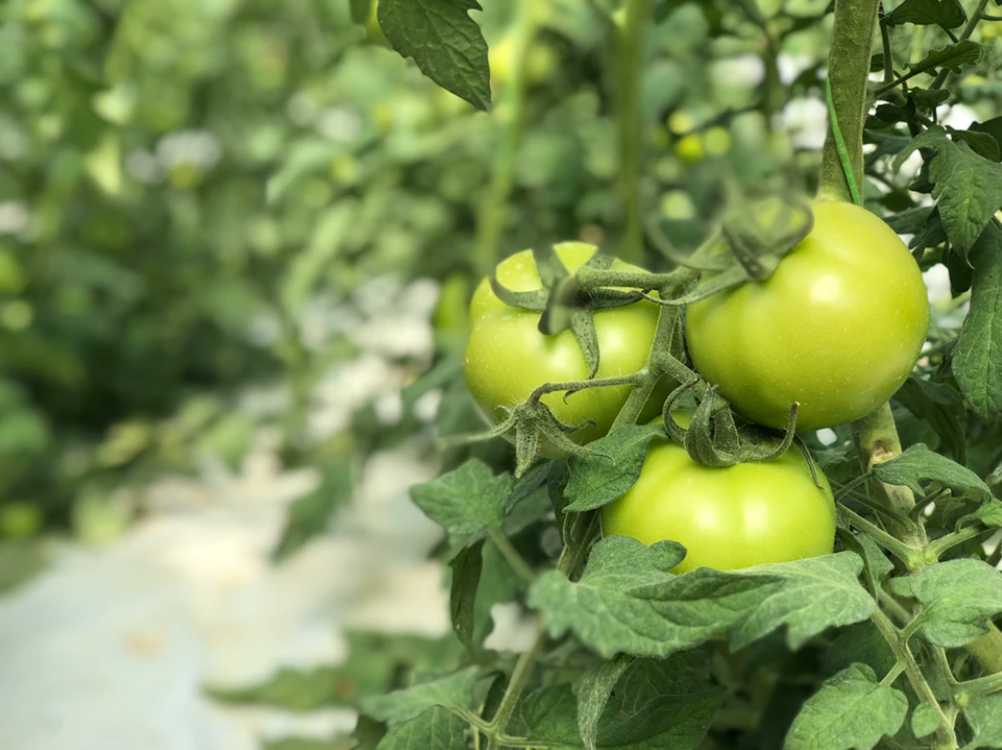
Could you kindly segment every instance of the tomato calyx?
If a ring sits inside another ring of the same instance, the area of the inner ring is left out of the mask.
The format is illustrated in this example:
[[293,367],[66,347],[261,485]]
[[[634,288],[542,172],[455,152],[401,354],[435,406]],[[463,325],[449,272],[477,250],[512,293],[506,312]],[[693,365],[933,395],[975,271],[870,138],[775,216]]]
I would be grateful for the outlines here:
[[[706,466],[722,468],[748,462],[766,462],[775,460],[787,452],[797,439],[795,433],[798,403],[791,404],[789,423],[784,433],[754,424],[738,424],[726,401],[717,396],[717,386],[710,386],[694,411],[687,427],[678,424],[672,411],[681,396],[691,389],[697,382],[693,381],[676,389],[665,402],[662,418],[669,437],[684,447],[692,460]],[[801,450],[806,451],[799,443]]]
[[754,200],[743,197],[735,192],[730,207],[717,230],[696,250],[688,255],[680,255],[662,237],[663,250],[668,257],[680,265],[704,272],[701,282],[697,287],[680,296],[661,295],[656,297],[640,292],[647,300],[666,306],[683,306],[696,303],[719,293],[735,289],[750,281],[764,281],[770,277],[784,257],[809,235],[814,225],[813,211],[807,199],[797,195],[776,195]]
[[[496,272],[490,277],[491,288],[497,297],[509,306],[527,311],[540,313],[539,332],[546,336],[554,336],[568,329],[575,335],[589,368],[589,379],[594,378],[599,368],[600,358],[597,333],[593,317],[595,311],[624,307],[638,302],[642,297],[637,292],[603,288],[585,288],[577,274],[571,274],[564,265],[552,246],[532,250],[543,288],[538,290],[518,292],[505,288],[498,279]],[[584,266],[599,271],[607,271],[613,262],[613,257],[595,254]]]
[[513,431],[515,435],[516,461],[515,477],[520,479],[533,463],[539,452],[540,446],[546,443],[569,455],[586,455],[612,457],[577,443],[567,436],[593,424],[592,419],[576,425],[566,425],[560,421],[540,398],[547,391],[543,386],[535,390],[525,402],[511,409],[506,419],[487,432],[448,438],[442,441],[443,447],[450,447],[484,441],[505,435]]

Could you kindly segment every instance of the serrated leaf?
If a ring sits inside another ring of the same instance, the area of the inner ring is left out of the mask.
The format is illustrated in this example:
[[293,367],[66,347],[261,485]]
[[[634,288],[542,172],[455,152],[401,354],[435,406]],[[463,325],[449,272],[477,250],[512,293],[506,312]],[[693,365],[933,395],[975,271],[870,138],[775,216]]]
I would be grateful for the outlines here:
[[876,592],[884,579],[893,571],[894,565],[872,538],[863,534],[854,534],[845,523],[840,523],[836,533],[838,537],[848,549],[860,556],[864,564],[864,572],[872,594]]
[[978,508],[974,514],[977,519],[987,527],[998,528],[1002,528],[1002,502],[993,499]]
[[795,650],[808,640],[828,628],[848,625],[868,619],[877,607],[870,595],[860,584],[858,579],[863,567],[862,559],[854,553],[843,553],[785,563],[759,566],[740,572],[748,577],[765,576],[781,580],[781,586],[772,589],[749,609],[747,616],[730,629],[731,648],[738,649],[785,625],[787,629],[787,643]]
[[995,138],[987,133],[979,132],[972,130],[965,131],[953,131],[952,135],[955,141],[961,141],[965,143],[976,153],[983,158],[993,162],[999,162],[1002,157],[999,145]]
[[871,621],[864,621],[842,629],[825,651],[823,657],[823,667],[825,674],[830,675],[843,670],[855,663],[863,663],[868,665],[878,674],[886,674],[896,663],[896,657],[885,639]]
[[1002,694],[996,693],[985,697],[973,703],[964,710],[964,716],[974,735],[970,743],[964,746],[966,750],[977,750],[977,748],[1002,748]]
[[970,308],[959,337],[952,361],[952,368],[966,403],[977,414],[987,420],[994,420],[1002,411],[1002,230],[991,223],[984,231],[969,255],[974,267]]
[[885,223],[898,234],[905,234],[914,235],[918,233],[925,227],[934,208],[930,206],[918,206],[884,218]]
[[364,698],[361,703],[361,712],[378,721],[394,724],[411,720],[435,706],[469,708],[477,684],[484,680],[485,674],[480,667],[472,666],[451,673],[427,678],[409,687],[381,695]]
[[584,743],[586,750],[596,750],[597,735],[600,721],[615,686],[623,674],[635,660],[632,656],[621,654],[614,658],[602,662],[583,676],[578,685],[577,696],[577,720],[580,737]]
[[643,467],[650,441],[656,435],[664,435],[662,428],[652,425],[633,425],[625,427],[589,444],[590,448],[602,455],[581,454],[572,456],[567,464],[571,476],[564,493],[571,500],[566,511],[581,512],[599,508],[625,494],[637,480]]
[[449,564],[452,571],[452,578],[450,590],[450,610],[452,626],[461,643],[469,650],[474,650],[475,601],[483,567],[483,540],[464,548]]
[[966,20],[966,15],[957,0],[906,0],[886,16],[889,25],[893,26],[898,24],[907,23],[918,25],[937,25],[944,29],[952,29],[961,26]]
[[464,547],[479,539],[485,538],[490,530],[501,528],[506,506],[513,489],[513,478],[507,474],[495,476],[487,465],[476,459],[471,459],[455,470],[427,483],[413,486],[410,491],[411,498],[429,518],[445,528],[453,542],[459,546]]
[[916,738],[922,738],[932,734],[938,729],[941,723],[941,719],[939,713],[930,704],[922,703],[917,706],[913,711],[910,724],[912,733]]
[[974,122],[968,130],[976,132],[983,133],[992,136],[1002,150],[1002,117],[997,117],[983,122]]
[[391,727],[377,746],[377,750],[467,750],[467,736],[469,728],[465,721],[442,707],[433,707],[414,719]]
[[[626,671],[606,705],[598,724],[595,741],[595,748],[616,748],[620,750],[694,750],[701,743],[722,697],[723,690],[710,683],[704,654],[688,651],[662,660],[641,659],[634,662]],[[568,684],[538,690],[526,696],[517,719],[516,730],[528,735],[531,741],[555,750],[580,750],[582,742],[578,732],[577,702]]]
[[871,750],[885,736],[894,736],[903,724],[908,710],[908,701],[905,695],[892,687],[880,685],[873,670],[868,665],[854,664],[825,682],[817,693],[808,700],[792,724],[784,746],[784,750]]
[[873,472],[877,479],[888,484],[908,486],[918,497],[925,497],[923,482],[934,481],[951,488],[957,495],[966,495],[980,502],[987,500],[992,496],[987,485],[971,470],[939,454],[932,452],[923,444],[919,443],[909,447],[899,456],[891,460],[874,465]]
[[963,404],[960,396],[949,387],[910,376],[894,396],[895,400],[899,402],[921,421],[929,425],[942,439],[945,445],[960,464],[966,461],[966,440],[965,429],[958,414],[958,408]]
[[926,72],[940,68],[948,69],[959,74],[964,66],[979,64],[985,57],[985,46],[967,39],[938,50],[932,50],[924,59],[917,63],[909,66],[911,73]]
[[491,102],[487,45],[477,24],[469,15],[470,10],[482,10],[477,0],[380,0],[377,11],[379,26],[394,49],[404,57],[412,57],[423,73],[444,88],[482,110],[487,110]]
[[1002,203],[1002,165],[988,161],[977,154],[966,143],[956,143],[949,139],[941,127],[933,127],[918,136],[895,159],[896,170],[915,149],[928,148],[938,151],[929,166],[929,178],[934,184],[932,195],[936,199],[940,217],[947,234],[957,251],[965,258]]
[[923,606],[918,632],[934,645],[949,647],[963,646],[988,631],[988,619],[1002,611],[1002,573],[980,560],[968,559],[956,559],[932,565],[907,579],[899,579],[907,582],[910,592]]
[[573,583],[557,570],[544,574],[529,591],[528,604],[546,616],[551,636],[558,637],[571,630],[590,648],[606,658],[622,653],[662,657],[700,644],[738,623],[758,606],[780,584],[780,579],[771,575],[743,576],[701,568],[681,576],[666,572],[683,560],[684,549],[675,542],[661,542],[648,547],[630,537],[611,536],[595,545],[581,580]]

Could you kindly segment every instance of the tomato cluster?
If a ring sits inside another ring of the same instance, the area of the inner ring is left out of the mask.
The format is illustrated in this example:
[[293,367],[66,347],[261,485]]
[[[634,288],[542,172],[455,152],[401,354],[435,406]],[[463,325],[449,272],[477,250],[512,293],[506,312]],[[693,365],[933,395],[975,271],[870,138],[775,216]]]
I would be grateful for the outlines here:
[[[720,390],[739,415],[765,426],[786,429],[792,403],[799,403],[797,429],[816,430],[858,420],[888,400],[909,376],[924,343],[929,321],[928,299],[919,268],[901,240],[882,220],[864,209],[844,202],[815,202],[812,232],[785,256],[771,276],[689,305],[685,320],[687,347],[697,374]],[[688,548],[678,573],[702,566],[725,570],[825,554],[834,549],[835,507],[828,481],[805,453],[793,448],[775,460],[711,468],[695,462],[683,448],[669,440],[653,440],[640,477],[628,492],[602,509],[603,534],[625,534],[647,543],[671,538]],[[499,422],[543,383],[587,380],[589,373],[580,345],[570,331],[547,337],[538,331],[539,314],[509,307],[483,282],[471,303],[471,332],[466,353],[465,374],[471,393],[487,416]],[[596,311],[594,317],[601,355],[600,378],[637,372],[647,363],[660,311],[654,303],[641,301],[623,308]],[[592,423],[572,436],[583,444],[607,433],[629,394],[629,386],[583,389],[566,401],[556,392],[543,398],[558,419],[567,424]],[[498,266],[496,279],[513,291],[539,290],[542,283],[530,251],[514,255]],[[571,274],[595,254],[594,246],[567,242],[556,251]],[[653,418],[664,401],[664,389],[653,396],[643,419]],[[613,268],[631,268],[617,261]]]

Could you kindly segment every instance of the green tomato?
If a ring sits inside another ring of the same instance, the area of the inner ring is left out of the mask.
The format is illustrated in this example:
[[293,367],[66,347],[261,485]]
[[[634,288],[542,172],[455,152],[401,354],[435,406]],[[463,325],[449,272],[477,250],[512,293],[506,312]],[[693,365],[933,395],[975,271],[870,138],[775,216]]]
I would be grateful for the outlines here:
[[712,468],[693,462],[683,447],[671,441],[654,438],[638,480],[626,494],[601,509],[603,535],[622,534],[648,544],[673,539],[687,548],[687,556],[672,572],[683,573],[702,566],[727,571],[770,563],[786,562],[833,552],[836,512],[830,485],[820,469],[816,469],[822,490],[815,484],[807,459],[795,447],[775,461],[737,464],[726,468]]
[[[568,330],[553,336],[543,336],[538,329],[540,314],[509,307],[496,296],[486,278],[476,290],[470,305],[470,334],[465,355],[464,374],[470,391],[481,410],[494,422],[503,421],[514,407],[524,402],[539,385],[549,382],[581,381],[587,379],[589,370],[576,337]],[[631,374],[644,368],[653,341],[659,315],[658,306],[645,300],[628,306],[595,312],[594,317],[600,352],[600,364],[596,377],[601,378]],[[592,419],[594,424],[569,434],[572,439],[583,444],[606,434],[629,395],[630,385],[583,390],[570,396],[565,404],[562,392],[547,394],[541,399],[560,421],[568,425],[578,425]],[[543,288],[532,253],[527,249],[508,258],[497,267],[497,278],[503,286],[514,291],[531,291]],[[587,243],[569,242],[556,245],[556,253],[572,274],[594,255],[597,248]],[[644,415],[645,420],[658,414],[669,389],[665,384],[654,391]],[[611,268],[622,270],[640,270],[616,260]],[[559,455],[549,446],[542,446],[542,454],[552,456]]]
[[688,307],[686,325],[688,347],[697,371],[748,418],[773,428],[786,428],[791,403],[799,402],[797,429],[815,430],[857,420],[887,401],[908,377],[920,353],[929,325],[929,303],[919,268],[902,241],[880,218],[860,207],[845,202],[817,202],[813,204],[815,223],[812,232],[781,261],[776,271],[765,282],[751,282],[735,290],[716,295]]

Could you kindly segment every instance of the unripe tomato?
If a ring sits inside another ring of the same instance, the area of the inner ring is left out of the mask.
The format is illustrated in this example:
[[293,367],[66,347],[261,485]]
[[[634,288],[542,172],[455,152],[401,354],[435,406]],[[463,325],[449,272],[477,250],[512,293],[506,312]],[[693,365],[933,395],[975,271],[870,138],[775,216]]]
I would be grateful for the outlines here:
[[[475,291],[470,308],[471,329],[465,356],[464,372],[469,389],[480,408],[493,422],[503,421],[514,407],[524,402],[539,385],[549,382],[581,381],[587,379],[589,370],[576,337],[569,329],[553,336],[543,336],[538,329],[540,314],[510,307],[497,297],[486,278]],[[658,306],[645,300],[628,306],[595,312],[594,317],[600,352],[599,378],[631,374],[644,368],[652,344],[659,315]],[[542,400],[560,421],[570,426],[593,420],[595,424],[570,434],[571,439],[583,444],[606,434],[629,395],[630,386],[581,390],[563,401],[563,393],[546,394]],[[527,249],[508,258],[497,266],[497,278],[503,286],[514,291],[531,291],[543,288],[532,253]],[[592,257],[597,249],[594,245],[578,242],[556,244],[556,253],[572,274]],[[667,383],[652,396],[643,419],[649,419],[659,412],[668,391]],[[616,260],[612,269],[640,270]],[[544,455],[556,455],[550,446],[542,446]]]
[[888,400],[908,377],[922,349],[929,322],[929,304],[921,272],[902,241],[880,218],[862,208],[846,202],[814,202],[815,225],[810,234],[782,260],[774,273],[764,282],[751,282],[733,291],[718,294],[688,307],[686,329],[689,351],[698,372],[711,383],[746,417],[770,427],[786,428],[791,403],[800,403],[796,428],[810,431],[858,420]]
[[737,464],[726,468],[711,468],[694,462],[683,447],[671,441],[654,438],[638,480],[626,494],[601,509],[603,535],[623,534],[647,544],[674,539],[687,548],[687,556],[672,572],[683,573],[698,567],[728,570],[789,561],[832,553],[834,544],[836,511],[831,489],[820,468],[815,470],[823,490],[816,486],[806,459],[795,447],[775,461]]

